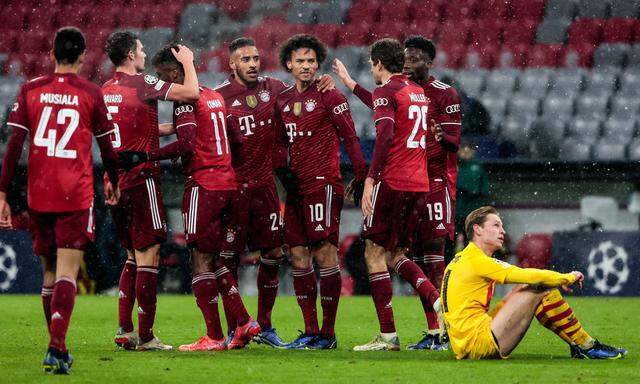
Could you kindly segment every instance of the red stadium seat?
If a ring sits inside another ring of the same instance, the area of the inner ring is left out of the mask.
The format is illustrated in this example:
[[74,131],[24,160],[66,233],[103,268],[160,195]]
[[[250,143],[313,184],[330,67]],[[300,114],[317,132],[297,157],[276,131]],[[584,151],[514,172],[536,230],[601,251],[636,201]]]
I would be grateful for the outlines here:
[[367,45],[369,42],[369,26],[365,24],[361,23],[353,23],[348,24],[341,28],[338,34],[336,42],[337,46],[344,45]]
[[544,9],[547,0],[511,0],[511,6],[513,19],[517,20],[528,19],[532,19],[538,21],[541,19]]
[[359,1],[351,6],[348,12],[348,18],[351,23],[360,23],[364,21],[370,23],[379,20],[379,15],[378,8],[383,4],[382,1]]
[[380,6],[378,10],[379,14],[380,22],[391,22],[400,21],[404,22],[410,19],[409,14],[411,10],[411,0],[398,0],[391,2],[387,3]]
[[507,46],[503,46],[498,50],[494,59],[494,68],[521,68],[526,66],[527,53],[531,46],[527,44],[518,44],[520,45]]
[[525,268],[549,269],[550,264],[552,245],[552,234],[526,234],[518,243],[516,249],[516,253],[518,261],[518,266]]
[[482,19],[499,19],[506,20],[511,17],[511,0],[485,0],[479,8],[478,11],[478,17]]
[[89,23],[93,19],[98,19],[102,16],[100,13],[96,13],[96,9],[94,7],[87,5],[68,4],[63,6],[57,14],[58,22],[61,26],[72,25],[82,27],[89,21]]
[[449,21],[442,24],[439,30],[438,37],[438,44],[441,45],[458,44],[467,45],[469,40],[469,36],[471,27],[473,25],[472,21],[467,20],[463,21]]
[[537,21],[533,20],[513,20],[505,24],[503,34],[503,41],[505,45],[532,44],[536,33]]
[[568,30],[568,44],[589,43],[595,45],[599,44],[601,38],[604,21],[605,20],[584,18],[578,20],[571,25]]
[[616,18],[605,21],[602,32],[602,43],[629,43],[633,41],[634,30],[639,21],[635,19],[619,18]]
[[436,35],[437,30],[439,26],[439,23],[435,21],[423,20],[413,20],[406,29],[406,36],[413,35],[421,35],[429,39],[434,39]]
[[570,68],[575,67],[592,67],[593,55],[596,48],[597,47],[590,43],[578,43],[574,44],[566,45],[560,55],[559,65],[562,67],[566,67]]
[[19,7],[15,6],[8,6],[3,11],[2,29],[20,30],[24,30],[26,25],[27,13],[25,12],[23,13]]
[[51,48],[51,34],[47,31],[35,31],[27,33],[23,33],[19,35],[17,43],[19,52],[27,54],[46,54]]
[[499,46],[502,36],[502,32],[504,28],[504,22],[500,19],[482,19],[484,20],[479,20],[475,26],[471,28],[471,43],[483,47],[487,45]]
[[383,22],[375,24],[371,32],[371,39],[375,41],[375,40],[387,37],[399,39],[400,41],[404,40],[405,35],[407,27],[405,22],[398,21],[394,22],[393,21],[381,23]]
[[318,24],[311,27],[311,33],[317,37],[326,44],[331,47],[336,47],[337,35],[342,28],[337,24]]
[[147,24],[147,13],[151,10],[143,6],[137,6],[120,18],[120,26],[124,28],[133,28],[144,29]]
[[183,7],[183,4],[177,4],[172,2],[165,4],[160,4],[149,6],[148,11],[148,27],[168,27],[172,28],[176,26],[180,13]]
[[495,55],[497,50],[496,46],[470,46],[467,50],[466,54],[463,58],[462,66],[467,69],[472,69],[481,68],[488,69],[493,67],[494,63],[493,63]]
[[87,25],[91,27],[98,28],[115,28],[119,26],[121,17],[128,17],[127,13],[123,14],[122,9],[105,5],[103,5],[94,7],[92,14],[87,21]]
[[635,23],[634,27],[633,28],[633,41],[637,43],[638,42],[640,42],[640,23]]
[[446,7],[445,16],[445,20],[450,21],[458,21],[471,19],[475,19],[477,16],[478,10],[480,6],[480,1],[476,0],[454,0],[447,3]]
[[527,60],[527,67],[557,67],[559,62],[560,53],[562,52],[563,46],[559,44],[555,45],[539,44],[532,46],[529,52]]
[[0,52],[6,53],[15,52],[16,48],[17,37],[20,32],[18,31],[12,30],[0,30]]
[[409,14],[409,18],[419,23],[424,22],[439,22],[442,18],[444,14],[443,9],[444,0],[435,0],[427,2],[421,1],[416,1],[412,4],[411,9]]
[[462,44],[450,44],[446,45],[440,45],[436,57],[435,63],[437,67],[444,67],[457,69],[461,66],[463,57],[466,53],[466,47]]
[[238,20],[244,19],[250,9],[252,4],[252,0],[222,0],[218,1],[219,5],[231,19]]

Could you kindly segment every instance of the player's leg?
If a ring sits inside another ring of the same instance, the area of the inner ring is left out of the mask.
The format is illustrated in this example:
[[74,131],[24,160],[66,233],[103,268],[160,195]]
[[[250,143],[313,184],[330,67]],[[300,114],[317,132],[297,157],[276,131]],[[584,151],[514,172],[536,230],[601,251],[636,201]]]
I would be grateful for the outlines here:
[[214,255],[202,252],[195,248],[190,248],[190,259],[192,270],[192,287],[193,293],[196,299],[196,303],[203,315],[206,326],[206,335],[199,338],[196,342],[178,347],[180,351],[217,351],[226,350],[225,338],[222,332],[221,324],[217,306],[218,300],[218,290],[215,276],[213,272],[214,268]]
[[262,331],[254,340],[259,343],[265,344],[277,348],[284,348],[286,344],[277,333],[275,328],[272,326],[271,317],[272,312],[278,292],[279,286],[279,267],[282,262],[283,254],[280,246],[267,252],[261,252],[260,262],[257,279],[258,293],[258,323],[260,324]]
[[287,349],[304,349],[308,343],[312,341],[319,333],[319,329],[316,304],[318,291],[317,282],[310,251],[304,246],[295,246],[290,249],[290,262],[292,269],[292,273],[294,289],[297,301],[302,313],[304,322],[304,333],[287,345]]
[[558,289],[553,289],[544,296],[535,311],[535,315],[539,322],[548,329],[552,331],[570,345],[571,356],[575,358],[600,359],[615,359],[626,356],[626,349],[612,347],[601,343],[593,338],[585,331],[577,317],[574,314],[572,309],[564,299],[562,295]]
[[[221,252],[217,263],[225,267],[231,274],[236,282],[238,274],[237,267],[237,262],[240,257],[239,252],[225,250]],[[238,324],[236,319],[233,314],[232,304],[230,301],[228,296],[221,296],[224,314],[226,319],[228,340],[230,342],[233,338],[233,334]]]
[[337,343],[335,335],[335,325],[342,284],[340,267],[339,263],[337,247],[330,241],[324,241],[319,244],[312,247],[312,252],[317,263],[320,269],[320,299],[323,312],[323,318],[322,327],[318,338],[307,346],[311,349],[333,349],[337,347]]
[[44,314],[48,330],[50,329],[51,317],[51,303],[56,277],[56,257],[53,255],[49,256],[40,256],[43,270],[43,280],[41,294]]
[[43,271],[43,281],[41,291],[43,309],[48,331],[50,327],[51,317],[51,302],[54,286],[56,279],[56,256],[57,248],[55,240],[55,220],[51,214],[42,213],[31,210],[29,211],[30,229],[34,253],[39,256]]
[[380,334],[375,337],[372,341],[366,344],[354,347],[354,351],[389,350],[399,350],[400,346],[396,331],[393,312],[392,301],[393,292],[392,285],[386,261],[389,252],[383,247],[374,243],[371,239],[366,239],[365,258],[369,277],[371,293],[378,318],[380,327]]

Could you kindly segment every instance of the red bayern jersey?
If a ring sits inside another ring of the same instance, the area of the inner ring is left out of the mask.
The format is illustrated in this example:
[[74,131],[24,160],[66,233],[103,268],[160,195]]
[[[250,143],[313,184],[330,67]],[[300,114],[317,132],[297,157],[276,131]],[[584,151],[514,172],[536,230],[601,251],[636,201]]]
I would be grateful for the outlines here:
[[274,181],[272,172],[273,164],[273,148],[275,144],[275,104],[276,98],[287,86],[283,81],[268,77],[259,77],[255,83],[244,86],[237,82],[233,74],[229,79],[214,89],[224,97],[227,110],[231,117],[239,127],[243,135],[242,147],[240,153],[242,160],[241,164],[235,168],[236,176],[239,182],[248,186],[257,186],[272,185]]
[[328,184],[333,185],[339,193],[344,190],[340,169],[340,139],[344,142],[345,148],[353,165],[356,178],[363,180],[366,174],[366,164],[362,154],[347,100],[341,92],[336,89],[324,93],[319,91],[315,83],[300,93],[295,86],[286,89],[277,97],[276,106],[278,112],[277,119],[278,128],[277,139],[286,143],[289,151],[289,168],[297,176],[301,193],[306,194],[319,190]]
[[28,204],[31,209],[44,212],[64,212],[87,209],[93,203],[93,179],[92,136],[100,137],[114,132],[114,126],[110,119],[99,87],[73,74],[51,74],[31,80],[22,86],[6,124],[28,131],[30,139],[28,163]]
[[[171,83],[165,82],[152,75],[144,74],[129,75],[122,72],[116,72],[113,77],[103,85],[104,100],[110,113],[114,120],[117,131],[113,139],[113,146],[116,152],[121,151],[151,151],[159,148],[158,121],[158,107],[157,100],[165,100],[171,87]],[[130,188],[144,183],[149,176],[158,176],[160,172],[159,163],[155,161],[142,164],[128,171],[120,170],[119,179],[120,190]]]
[[429,183],[427,171],[427,158],[425,146],[428,123],[428,112],[429,104],[422,87],[412,82],[405,75],[394,75],[383,85],[377,88],[373,93],[374,119],[376,125],[381,121],[387,119],[393,121],[394,127],[393,138],[382,173],[382,179],[393,189],[401,191],[424,192],[429,191]]
[[227,113],[224,100],[221,94],[211,89],[201,86],[199,100],[194,104],[180,103],[174,103],[173,125],[177,130],[184,125],[196,125],[195,147],[192,153],[182,157],[182,164],[187,178],[186,185],[193,181],[204,188],[210,190],[237,190],[236,176],[233,169],[230,142],[232,133],[227,125]]
[[433,118],[457,144],[451,148],[447,148],[444,141],[436,141],[430,138],[426,142],[426,146],[428,162],[428,171],[431,191],[438,191],[447,187],[453,197],[455,197],[457,177],[457,146],[460,140],[461,130],[460,98],[456,90],[452,87],[431,76],[423,86],[425,94],[429,100],[430,115],[429,119]]

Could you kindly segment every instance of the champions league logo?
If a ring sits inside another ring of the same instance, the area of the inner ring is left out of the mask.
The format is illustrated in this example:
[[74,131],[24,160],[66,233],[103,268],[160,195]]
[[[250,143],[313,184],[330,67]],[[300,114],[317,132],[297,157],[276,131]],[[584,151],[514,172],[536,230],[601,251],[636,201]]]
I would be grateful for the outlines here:
[[144,78],[144,80],[147,84],[152,85],[157,83],[158,82],[158,78],[152,75],[145,75]]
[[14,250],[10,245],[0,242],[0,291],[5,291],[12,287],[12,283],[16,280],[18,272],[18,268],[16,258],[16,254]]
[[589,263],[587,270],[587,275],[589,279],[593,281],[593,287],[603,294],[615,294],[620,292],[628,280],[630,272],[628,264],[628,255],[624,248],[616,245],[611,241],[604,241],[590,251],[588,259]]

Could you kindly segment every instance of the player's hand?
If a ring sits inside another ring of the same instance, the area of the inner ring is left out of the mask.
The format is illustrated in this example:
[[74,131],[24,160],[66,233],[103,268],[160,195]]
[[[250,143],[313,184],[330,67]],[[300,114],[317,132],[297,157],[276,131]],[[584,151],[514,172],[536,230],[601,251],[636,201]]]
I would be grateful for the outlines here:
[[332,71],[337,75],[344,85],[348,87],[352,92],[355,87],[356,83],[351,77],[348,71],[342,62],[338,59],[334,59],[332,63]]
[[171,48],[171,50],[176,59],[177,60],[182,64],[193,63],[194,59],[194,54],[187,46],[179,44],[177,45],[178,49],[177,51],[175,48]]
[[331,76],[326,74],[322,75],[316,79],[317,89],[322,93],[336,89],[335,88],[335,82]]
[[0,198],[0,230],[12,229],[11,209],[10,206],[6,200],[6,195]]
[[276,176],[280,181],[285,189],[287,193],[287,197],[294,196],[298,194],[298,181],[297,177],[289,168],[285,167],[280,167],[273,170]]
[[345,190],[345,198],[353,202],[356,206],[360,205],[362,199],[364,188],[364,181],[362,180],[359,181],[354,178],[347,186]]
[[438,142],[442,140],[444,135],[444,132],[441,127],[440,124],[436,124],[435,120],[431,118],[431,131],[434,135],[436,141]]
[[[569,273],[575,276],[575,280],[573,284],[571,285],[573,285],[577,284],[579,288],[582,288],[584,279],[584,276],[582,272],[578,271],[573,271]],[[574,290],[568,285],[564,286],[562,286],[563,290],[567,292],[571,292]]]
[[366,218],[373,214],[373,204],[372,200],[374,179],[370,177],[365,178],[363,193],[361,201],[361,207],[364,217]]
[[115,191],[111,182],[106,182],[104,188],[104,196],[106,204],[111,206],[115,206],[117,203],[119,199],[119,188]]
[[148,159],[148,153],[141,151],[122,151],[118,153],[119,163],[120,167],[128,171],[137,166],[147,161]]

